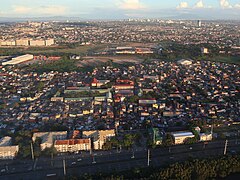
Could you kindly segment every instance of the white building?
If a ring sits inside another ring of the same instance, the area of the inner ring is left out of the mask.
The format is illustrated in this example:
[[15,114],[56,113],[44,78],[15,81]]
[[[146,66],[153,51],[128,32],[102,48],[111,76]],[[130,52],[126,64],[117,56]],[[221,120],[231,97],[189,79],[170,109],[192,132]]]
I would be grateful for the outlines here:
[[16,157],[17,154],[19,150],[19,146],[18,145],[14,146],[11,146],[11,137],[6,136],[6,137],[1,138],[0,141],[0,159],[14,159],[12,158]]
[[205,47],[201,48],[202,55],[203,54],[208,54],[209,52],[208,48],[203,48]]
[[49,39],[45,40],[45,46],[49,46],[54,45],[55,41],[54,43],[54,39]]
[[54,144],[54,146],[58,152],[72,152],[85,151],[89,151],[91,148],[91,142],[90,138],[86,139],[77,139],[61,140],[56,140]]
[[0,146],[0,159],[14,159],[14,157],[16,157],[18,153],[19,149],[19,146],[17,145],[15,146]]
[[16,46],[29,46],[29,40],[27,39],[17,39],[16,42]]
[[200,141],[211,141],[212,139],[212,134],[201,133],[199,134],[200,138]]
[[36,140],[36,138],[41,138],[41,141],[42,139],[40,146],[42,151],[43,150],[46,148],[51,148],[54,144],[55,140],[63,140],[67,138],[67,131],[61,131],[57,132],[42,132],[34,133],[32,139],[34,143]]
[[189,138],[193,138],[194,136],[192,132],[185,131],[182,131],[178,132],[173,132],[172,134],[174,138],[175,144],[183,144],[186,139]]
[[115,130],[94,130],[92,131],[83,131],[82,134],[84,138],[91,138],[91,139],[93,142],[93,148],[96,149],[102,149],[105,142],[112,137],[116,136],[115,135]]
[[37,40],[30,40],[30,46],[45,46],[45,40],[39,39],[35,39]]
[[1,44],[0,45],[3,46],[15,46],[16,44],[15,40],[5,40],[1,41]]
[[176,63],[183,65],[192,65],[193,61],[192,63],[192,60],[180,59],[182,60],[180,60]]
[[31,60],[33,60],[34,56],[33,58],[33,55],[29,54],[27,54],[13,58],[11,59],[13,60],[7,61],[2,63],[2,65],[14,65],[18,64]]

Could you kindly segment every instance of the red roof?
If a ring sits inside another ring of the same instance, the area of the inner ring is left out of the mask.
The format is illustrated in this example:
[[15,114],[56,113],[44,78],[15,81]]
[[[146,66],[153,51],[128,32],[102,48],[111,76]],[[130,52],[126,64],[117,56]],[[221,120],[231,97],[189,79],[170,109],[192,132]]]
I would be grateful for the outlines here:
[[55,143],[57,145],[69,145],[84,144],[89,144],[90,143],[90,139],[70,139],[68,140],[56,140]]
[[93,83],[98,83],[99,82],[95,77],[92,82]]

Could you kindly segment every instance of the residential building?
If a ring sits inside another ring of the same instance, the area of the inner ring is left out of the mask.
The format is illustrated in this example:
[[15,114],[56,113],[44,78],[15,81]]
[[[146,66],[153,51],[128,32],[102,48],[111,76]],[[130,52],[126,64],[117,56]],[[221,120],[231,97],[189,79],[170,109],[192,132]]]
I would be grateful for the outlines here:
[[87,151],[91,149],[91,142],[90,138],[86,139],[77,139],[61,140],[56,140],[54,144],[54,146],[58,152],[74,152],[83,151]]
[[29,46],[29,40],[27,39],[17,39],[16,42],[16,46]]
[[30,40],[29,42],[30,46],[45,46],[45,41],[42,39],[37,39],[35,40]]
[[0,139],[0,159],[14,159],[12,158],[16,157],[17,154],[19,150],[19,146],[18,145],[14,146],[11,146],[11,141],[12,143],[11,139],[13,138],[7,136]]
[[41,138],[41,145],[40,143],[41,150],[44,150],[46,148],[51,148],[53,145],[56,139],[57,140],[63,140],[67,138],[67,131],[61,131],[57,132],[42,132],[34,133],[32,139],[34,143],[36,140],[36,138]]
[[211,141],[212,139],[212,134],[201,133],[199,134],[200,138],[200,141]]
[[84,138],[91,138],[93,146],[93,148],[97,150],[98,149],[102,149],[102,148],[104,144],[107,140],[108,139],[114,136],[115,136],[115,130],[93,130],[91,131],[83,131],[82,134]]

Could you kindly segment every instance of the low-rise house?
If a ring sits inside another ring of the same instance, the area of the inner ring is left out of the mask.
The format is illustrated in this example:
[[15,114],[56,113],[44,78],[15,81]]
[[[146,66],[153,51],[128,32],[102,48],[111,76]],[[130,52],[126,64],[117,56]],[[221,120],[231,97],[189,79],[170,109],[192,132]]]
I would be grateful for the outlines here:
[[199,134],[200,138],[200,141],[211,141],[212,139],[212,134],[201,133]]

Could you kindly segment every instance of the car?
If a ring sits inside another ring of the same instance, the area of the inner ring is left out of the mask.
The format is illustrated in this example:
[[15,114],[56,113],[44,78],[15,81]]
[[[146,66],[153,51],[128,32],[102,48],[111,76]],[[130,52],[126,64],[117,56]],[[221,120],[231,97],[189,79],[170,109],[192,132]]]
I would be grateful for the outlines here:
[[71,165],[76,165],[76,162],[72,162]]
[[83,160],[80,158],[76,160],[78,161],[78,162]]
[[38,170],[40,170],[44,168],[40,166],[39,166],[35,168]]
[[6,169],[1,169],[0,173],[1,171],[1,173],[5,173],[6,171]]
[[48,178],[57,176],[57,174],[53,173],[51,174],[47,174],[46,177]]

